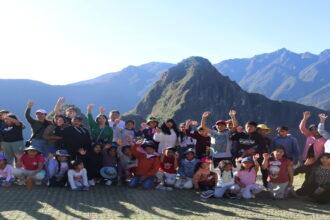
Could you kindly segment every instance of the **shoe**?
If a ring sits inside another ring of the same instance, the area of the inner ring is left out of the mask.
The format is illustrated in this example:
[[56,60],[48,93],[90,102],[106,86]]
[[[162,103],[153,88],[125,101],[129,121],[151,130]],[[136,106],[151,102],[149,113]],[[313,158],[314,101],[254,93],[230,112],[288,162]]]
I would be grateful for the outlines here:
[[112,185],[112,181],[110,180],[106,180],[105,185],[110,186]]
[[214,196],[214,190],[208,190],[206,191],[201,194],[201,198],[206,199],[210,198],[210,197]]
[[21,179],[17,179],[16,184],[20,186],[21,186],[25,185],[25,181]]
[[89,187],[85,186],[82,188],[82,191],[89,191]]
[[160,190],[166,190],[167,187],[166,187],[162,184],[161,183],[159,184],[155,187],[155,189]]
[[165,190],[168,191],[172,191],[174,189],[171,187],[165,187]]
[[42,183],[42,181],[35,181],[35,185],[36,185],[40,186]]
[[95,186],[95,182],[93,178],[92,180],[89,180],[88,182],[90,187],[91,186]]

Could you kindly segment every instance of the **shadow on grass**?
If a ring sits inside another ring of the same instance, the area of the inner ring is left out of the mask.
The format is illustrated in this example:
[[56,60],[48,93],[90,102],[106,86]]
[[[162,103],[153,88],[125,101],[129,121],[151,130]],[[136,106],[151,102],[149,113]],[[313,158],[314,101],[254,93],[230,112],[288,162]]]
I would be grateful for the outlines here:
[[157,218],[176,219],[193,216],[202,218],[210,213],[220,215],[224,217],[232,217],[248,219],[258,219],[257,216],[262,216],[263,218],[276,218],[280,217],[273,211],[283,210],[282,211],[301,214],[305,216],[319,214],[330,215],[330,205],[321,206],[304,201],[293,199],[282,201],[276,201],[262,197],[254,200],[228,200],[210,199],[203,201],[196,192],[184,190],[166,191],[131,189],[124,187],[114,187],[98,186],[92,189],[88,192],[73,192],[66,189],[57,188],[37,187],[30,193],[23,187],[15,187],[8,189],[1,189],[0,212],[0,218],[5,218],[4,212],[10,212],[11,217],[15,216],[15,211],[23,212],[28,216],[38,219],[46,219],[52,220],[66,218],[89,219],[99,215],[105,218],[131,218],[141,214],[150,218]]

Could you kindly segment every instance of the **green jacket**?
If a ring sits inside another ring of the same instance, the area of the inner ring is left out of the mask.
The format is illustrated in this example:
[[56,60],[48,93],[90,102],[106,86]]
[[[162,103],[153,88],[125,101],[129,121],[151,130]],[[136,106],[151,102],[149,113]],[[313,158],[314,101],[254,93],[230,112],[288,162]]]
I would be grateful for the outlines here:
[[92,114],[88,112],[87,117],[89,126],[90,126],[93,143],[106,144],[111,144],[113,139],[113,132],[112,128],[107,125],[103,128],[100,128],[98,124],[94,119]]

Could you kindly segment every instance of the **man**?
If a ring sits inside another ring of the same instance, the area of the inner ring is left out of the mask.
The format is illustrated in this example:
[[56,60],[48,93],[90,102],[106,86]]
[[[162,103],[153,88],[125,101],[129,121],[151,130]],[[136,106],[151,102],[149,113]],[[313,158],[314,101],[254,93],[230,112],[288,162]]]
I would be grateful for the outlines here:
[[120,117],[120,112],[117,110],[112,110],[109,114],[109,125],[113,130],[114,131],[113,138],[113,144],[117,145],[116,144],[121,135],[121,132],[124,128],[125,130],[125,121],[121,120]]
[[27,107],[25,112],[25,116],[30,125],[32,130],[32,134],[30,140],[31,144],[39,150],[40,152],[45,153],[47,149],[46,150],[47,144],[47,140],[43,139],[43,134],[47,126],[51,124],[51,122],[47,120],[46,119],[47,111],[43,109],[38,109],[35,113],[36,118],[35,119],[31,117],[31,110],[34,104],[32,100],[28,100]]

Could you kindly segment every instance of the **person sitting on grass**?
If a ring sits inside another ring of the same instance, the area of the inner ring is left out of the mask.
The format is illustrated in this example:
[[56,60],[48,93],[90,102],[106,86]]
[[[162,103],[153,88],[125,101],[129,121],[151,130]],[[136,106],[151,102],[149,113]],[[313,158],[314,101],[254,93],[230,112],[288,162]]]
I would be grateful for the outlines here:
[[32,190],[34,182],[37,185],[41,185],[42,181],[45,177],[46,172],[43,169],[45,161],[44,157],[38,149],[31,145],[31,146],[28,147],[24,149],[24,151],[23,155],[17,155],[17,162],[16,167],[13,171],[14,176],[16,177],[19,185],[21,185],[26,184],[28,189],[28,190]]
[[89,189],[89,187],[87,175],[87,171],[84,167],[84,165],[82,161],[80,160],[74,160],[70,162],[70,168],[68,171],[68,180],[70,187],[73,191],[88,191]]
[[[154,142],[152,141],[146,141],[141,145],[138,143],[134,145],[132,149],[132,153],[135,158],[137,158],[138,162],[136,170],[134,174],[134,176],[131,180],[129,184],[130,187],[136,187],[140,185],[142,185],[143,190],[144,189],[151,189],[154,187],[154,183],[156,179],[156,175],[159,169],[160,165],[160,161],[159,157],[155,154],[155,149],[156,147]],[[142,147],[143,149],[140,148]]]
[[272,154],[272,158],[268,153],[264,153],[263,156],[264,159],[262,165],[263,169],[267,169],[269,174],[268,181],[268,188],[271,193],[273,198],[278,199],[283,199],[287,197],[289,193],[292,189],[293,179],[293,165],[292,161],[287,159],[285,156],[285,151],[283,146],[279,145],[274,148]]
[[192,179],[194,175],[196,168],[196,167],[199,162],[199,160],[195,158],[195,153],[193,149],[191,148],[185,152],[185,158],[181,160],[179,169],[178,171],[179,177],[176,182],[175,185],[176,188],[183,189],[189,189],[193,188],[193,184]]
[[161,165],[159,170],[157,174],[158,181],[159,183],[156,189],[167,190],[172,190],[172,186],[174,186],[176,179],[178,164],[178,155],[176,152],[175,148],[167,148],[169,149],[164,149],[164,150],[160,157]]
[[105,145],[102,151],[103,159],[102,167],[100,171],[100,173],[103,179],[104,179],[105,185],[110,186],[117,182],[118,176],[118,164],[119,162],[117,154],[117,147],[115,146],[113,146]]
[[325,144],[325,152],[321,155],[320,159],[316,162],[311,171],[309,167],[304,166],[306,172],[311,172],[307,180],[306,178],[301,188],[296,191],[296,195],[303,197],[309,197],[310,200],[317,203],[322,204],[330,203],[330,141],[328,140]]
[[13,167],[9,164],[7,164],[7,160],[4,154],[0,154],[0,187],[8,187],[12,185],[14,181],[13,171]]
[[57,150],[54,157],[50,159],[47,163],[47,179],[48,177],[47,185],[51,187],[64,187],[67,183],[67,173],[69,168],[69,164],[68,159],[70,155],[68,154],[67,150]]
[[264,187],[258,184],[256,184],[256,180],[257,174],[259,168],[259,164],[257,161],[259,157],[259,155],[254,155],[253,157],[247,156],[249,157],[244,157],[241,162],[241,169],[234,174],[235,180],[235,184],[232,188],[232,192],[236,193],[238,197],[243,197],[244,199],[248,199],[255,198],[255,195],[261,192],[264,188]]
[[211,166],[212,160],[211,160],[206,157],[205,157],[200,160],[200,162],[199,167],[193,177],[193,181],[194,189],[196,190],[200,190],[205,191],[210,190],[214,188],[217,182],[217,177],[216,173],[212,172],[211,171]]
[[87,149],[87,150],[83,148],[79,149],[79,154],[78,159],[80,159],[84,164],[85,169],[86,167],[89,186],[95,186],[95,184],[100,182],[102,178],[100,172],[103,165],[102,145],[98,144],[94,144],[91,151]]

